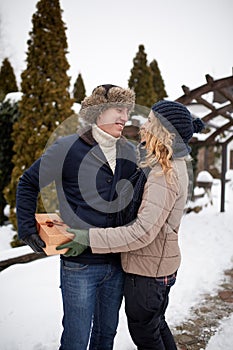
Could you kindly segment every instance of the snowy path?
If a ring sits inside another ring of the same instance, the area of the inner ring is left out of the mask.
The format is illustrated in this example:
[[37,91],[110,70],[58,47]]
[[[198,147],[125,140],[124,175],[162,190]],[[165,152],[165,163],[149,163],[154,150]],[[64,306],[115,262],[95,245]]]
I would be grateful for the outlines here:
[[[221,324],[231,326],[233,323],[233,269],[226,271],[221,284],[216,292],[203,296],[203,300],[190,311],[190,315],[188,320],[173,329],[173,333],[177,343],[182,350],[217,349],[213,346],[214,342],[215,334],[220,336],[223,332]],[[231,346],[229,338],[223,339],[222,337],[221,342],[222,346],[218,348],[219,350],[224,349],[231,349]],[[218,345],[220,341],[218,338]]]

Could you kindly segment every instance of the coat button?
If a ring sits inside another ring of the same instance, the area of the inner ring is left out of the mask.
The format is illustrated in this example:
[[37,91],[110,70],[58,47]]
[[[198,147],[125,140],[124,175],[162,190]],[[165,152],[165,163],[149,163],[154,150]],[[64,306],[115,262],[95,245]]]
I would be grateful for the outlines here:
[[111,183],[112,182],[112,178],[107,178],[106,181],[107,183]]

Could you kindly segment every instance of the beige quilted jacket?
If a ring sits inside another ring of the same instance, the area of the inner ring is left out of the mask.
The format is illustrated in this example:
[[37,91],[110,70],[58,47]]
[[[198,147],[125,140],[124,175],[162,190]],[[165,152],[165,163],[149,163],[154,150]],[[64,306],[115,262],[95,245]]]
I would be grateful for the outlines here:
[[93,253],[111,253],[122,252],[121,256],[122,266],[125,272],[146,276],[153,277],[167,276],[175,272],[179,268],[181,257],[178,242],[178,232],[185,205],[187,199],[188,183],[188,176],[186,162],[183,158],[173,160],[173,171],[171,183],[168,183],[164,175],[157,175],[162,170],[158,163],[151,171],[145,185],[142,202],[136,219],[131,225],[114,228],[93,228],[89,230],[90,238],[90,243]]

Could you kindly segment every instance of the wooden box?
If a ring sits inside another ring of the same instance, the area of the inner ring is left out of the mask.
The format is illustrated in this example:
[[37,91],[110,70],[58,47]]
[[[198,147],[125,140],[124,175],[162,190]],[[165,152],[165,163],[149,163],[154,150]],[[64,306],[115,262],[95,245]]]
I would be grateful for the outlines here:
[[42,240],[46,243],[46,247],[43,249],[47,255],[65,254],[69,249],[57,250],[56,249],[57,246],[71,241],[74,235],[65,231],[68,227],[61,219],[57,214],[53,213],[48,213],[44,214],[34,214],[37,222],[37,229],[40,236]]

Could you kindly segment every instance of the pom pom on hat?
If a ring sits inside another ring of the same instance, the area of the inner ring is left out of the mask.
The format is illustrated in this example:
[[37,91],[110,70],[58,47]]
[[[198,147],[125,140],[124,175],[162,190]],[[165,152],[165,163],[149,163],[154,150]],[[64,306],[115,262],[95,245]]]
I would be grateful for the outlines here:
[[193,120],[193,125],[194,133],[198,133],[202,131],[205,126],[203,122],[200,118],[196,118],[194,119]]

